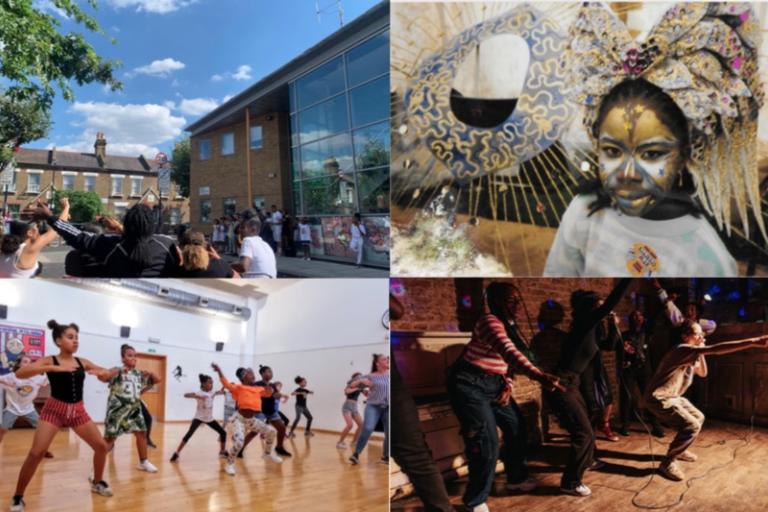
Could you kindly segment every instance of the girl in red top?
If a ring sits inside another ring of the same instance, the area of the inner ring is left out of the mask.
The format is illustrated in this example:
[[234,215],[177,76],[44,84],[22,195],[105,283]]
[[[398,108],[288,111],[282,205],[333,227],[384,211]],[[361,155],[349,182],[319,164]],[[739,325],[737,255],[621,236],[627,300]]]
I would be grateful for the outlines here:
[[232,442],[224,469],[226,473],[232,476],[236,474],[234,463],[237,455],[243,447],[246,435],[252,432],[265,435],[265,453],[262,458],[278,463],[282,463],[282,458],[275,454],[272,449],[276,438],[277,432],[275,428],[260,420],[256,417],[261,411],[261,397],[271,397],[273,392],[271,387],[254,386],[255,378],[253,370],[239,367],[236,374],[242,384],[233,384],[228,381],[217,364],[212,363],[213,370],[217,372],[223,387],[230,391],[237,404],[237,412],[231,419],[232,437]]

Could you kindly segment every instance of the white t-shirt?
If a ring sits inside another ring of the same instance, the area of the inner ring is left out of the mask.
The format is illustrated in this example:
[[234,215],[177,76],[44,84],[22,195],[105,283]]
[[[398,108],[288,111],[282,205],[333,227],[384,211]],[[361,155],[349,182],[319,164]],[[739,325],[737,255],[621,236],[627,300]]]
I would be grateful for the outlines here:
[[279,225],[282,221],[283,220],[283,216],[281,212],[280,211],[276,211],[271,213],[269,220],[270,223],[274,225]]
[[199,390],[194,393],[197,404],[196,412],[194,418],[207,423],[213,421],[213,406],[214,398],[218,392],[212,391],[214,390],[208,391]]
[[247,257],[251,259],[250,267],[245,270],[245,277],[265,277],[276,278],[276,259],[271,247],[258,236],[251,236],[244,239],[242,243],[239,255],[241,257]]
[[301,223],[299,226],[299,240],[303,242],[311,242],[311,229],[309,224],[305,224]]
[[350,230],[351,235],[352,239],[362,239],[362,238],[366,233],[365,227],[362,224],[358,225],[352,224]]
[[610,207],[601,209],[588,217],[588,207],[595,199],[595,195],[576,195],[564,214],[546,262],[543,276],[638,277],[666,277],[687,276],[710,277],[736,277],[738,272],[735,260],[728,252],[715,230],[704,217],[697,218],[691,215],[669,220],[654,221],[625,215]]
[[0,386],[6,390],[6,410],[18,416],[24,416],[34,411],[34,406],[33,402],[40,388],[48,385],[48,378],[44,375],[40,375],[25,379],[19,379],[12,373],[0,376]]

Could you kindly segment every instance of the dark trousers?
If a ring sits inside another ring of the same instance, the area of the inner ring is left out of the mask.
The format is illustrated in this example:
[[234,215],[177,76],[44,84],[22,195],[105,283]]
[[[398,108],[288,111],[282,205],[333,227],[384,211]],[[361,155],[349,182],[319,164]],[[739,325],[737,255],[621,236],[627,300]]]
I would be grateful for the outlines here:
[[152,421],[153,422],[152,416],[144,402],[140,400],[142,414],[147,428],[146,433],[146,438],[148,443],[152,443],[151,438]]
[[186,444],[191,438],[195,432],[202,423],[207,425],[219,434],[219,442],[223,444],[226,440],[226,432],[217,421],[205,422],[195,418],[193,419],[189,429],[183,438],[183,442]]
[[[622,369],[620,376],[620,391],[621,397],[620,410],[620,414],[622,425],[626,426],[633,419],[632,414],[634,407],[633,397],[632,392],[637,388],[641,397],[643,395],[652,376],[652,371],[649,365],[646,364],[641,366],[632,366]],[[646,416],[654,427],[660,427],[659,420],[652,414],[647,414]]]
[[546,395],[552,409],[555,413],[561,426],[569,432],[571,439],[571,444],[566,467],[561,479],[561,486],[565,488],[572,488],[580,484],[584,473],[594,461],[595,436],[587,407],[579,388],[579,377],[575,375],[563,376],[562,383],[567,386],[566,392],[550,392]]
[[304,431],[310,431],[313,418],[307,406],[295,404],[296,417],[291,427],[291,432],[293,432],[297,426],[302,415],[304,415],[307,419],[307,425]]
[[497,427],[502,430],[504,445],[501,455],[504,465],[508,483],[519,483],[528,477],[526,462],[526,427],[523,415],[514,400],[502,406],[495,401],[505,386],[504,376],[486,374],[479,368],[460,358],[451,371],[448,382],[449,399],[460,424],[469,470],[469,482],[463,497],[464,504],[470,507],[480,505],[486,501],[490,493],[494,479],[496,464],[500,454],[500,450]]
[[427,512],[446,512],[453,511],[445,486],[444,480],[433,459],[421,428],[415,403],[402,380],[393,359],[393,364],[391,370],[391,382],[390,397],[392,408],[397,413],[392,415],[391,422],[392,435],[391,444],[391,453],[396,462],[407,475],[414,486],[417,494],[422,501]]

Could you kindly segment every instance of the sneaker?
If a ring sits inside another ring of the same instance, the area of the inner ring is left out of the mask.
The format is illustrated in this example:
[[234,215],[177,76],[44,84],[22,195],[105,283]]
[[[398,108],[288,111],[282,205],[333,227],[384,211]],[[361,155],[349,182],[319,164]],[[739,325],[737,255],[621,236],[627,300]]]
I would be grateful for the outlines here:
[[606,462],[598,459],[595,459],[591,465],[587,468],[587,471],[598,471],[604,468],[607,464]]
[[271,453],[266,453],[261,457],[265,460],[268,460],[273,462],[279,464],[283,462],[283,459],[273,452],[269,452]]
[[286,433],[286,438],[294,438],[296,437],[294,432],[293,431]]
[[563,493],[575,496],[586,497],[591,495],[591,490],[583,483],[571,488],[561,487],[560,489]]
[[685,479],[684,473],[676,463],[673,461],[669,463],[665,462],[661,464],[658,470],[659,474],[664,477],[674,481],[681,481]]
[[283,456],[284,457],[291,457],[292,455],[291,453],[286,450],[282,447],[276,447],[274,451],[279,455]]
[[219,454],[219,458],[221,459],[225,459],[229,456],[228,455],[227,451],[220,451]]
[[48,458],[50,459],[54,458],[54,456],[51,452],[47,451],[46,451],[44,455],[44,458]]
[[662,427],[658,425],[654,426],[653,427],[651,432],[654,437],[662,438],[665,437],[665,433]]
[[387,465],[389,464],[389,457],[382,457],[379,462],[380,464]]
[[305,431],[305,436],[310,437],[314,436],[315,434],[311,431]]
[[177,462],[179,458],[179,454],[176,452],[174,452],[170,460],[171,463],[173,463]]
[[359,464],[359,457],[357,453],[353,453],[353,455],[348,459],[349,461],[352,465],[356,465]]
[[147,446],[150,448],[156,449],[157,447],[157,445],[153,442],[149,440],[147,442]]
[[534,478],[530,477],[521,482],[513,483],[507,483],[505,488],[509,491],[518,491],[529,492],[537,487],[538,483]]
[[694,462],[698,459],[697,455],[687,450],[677,456],[677,460],[679,460],[685,462]]
[[244,458],[244,453],[242,449],[238,452],[237,457],[237,458],[241,459]]
[[600,430],[610,442],[617,442],[619,441],[619,437],[612,431],[610,426],[609,424],[605,424]]
[[102,480],[103,481],[92,483],[91,487],[91,491],[105,497],[112,497],[113,493],[106,482]]
[[236,472],[234,464],[230,463],[226,463],[223,469],[225,473],[231,476],[235,476]]
[[476,506],[472,508],[472,512],[490,512],[490,510],[486,503],[482,503],[482,504]]
[[622,436],[626,437],[630,435],[629,432],[628,428],[626,425],[622,425],[619,430],[618,433]]
[[147,459],[144,459],[146,460],[140,462],[140,463],[137,467],[139,470],[148,472],[149,473],[155,473],[159,470]]
[[25,503],[22,496],[14,496],[11,503],[10,512],[24,512],[25,508]]
[[338,442],[336,445],[337,450],[338,449],[342,449],[343,450],[348,448],[348,445],[344,442]]

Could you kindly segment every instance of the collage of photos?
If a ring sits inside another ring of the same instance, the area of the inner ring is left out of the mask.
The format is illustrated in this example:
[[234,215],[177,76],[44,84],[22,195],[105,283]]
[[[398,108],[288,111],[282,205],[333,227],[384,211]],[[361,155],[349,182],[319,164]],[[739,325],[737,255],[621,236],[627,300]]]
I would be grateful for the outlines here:
[[768,2],[416,0],[343,0],[276,2],[189,0],[18,0],[0,3],[0,508],[11,512],[282,511],[441,512],[768,511],[768,166]]

